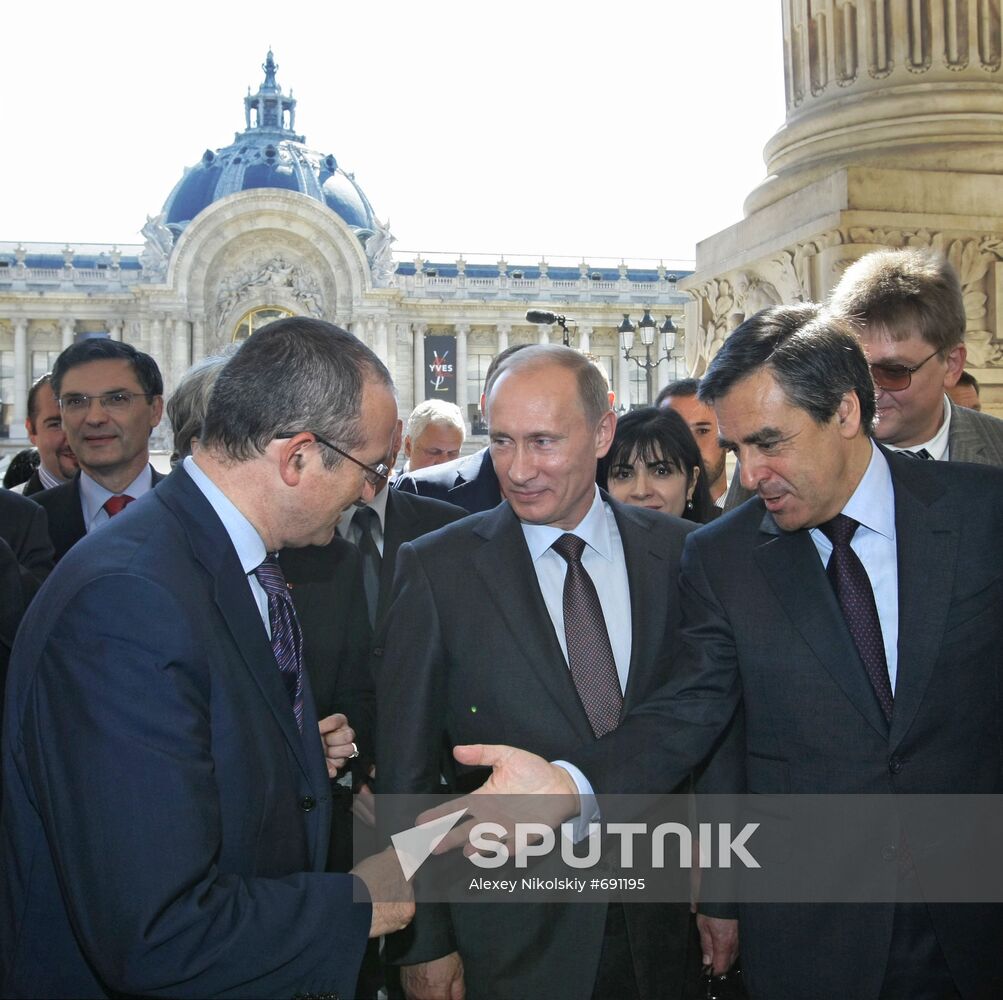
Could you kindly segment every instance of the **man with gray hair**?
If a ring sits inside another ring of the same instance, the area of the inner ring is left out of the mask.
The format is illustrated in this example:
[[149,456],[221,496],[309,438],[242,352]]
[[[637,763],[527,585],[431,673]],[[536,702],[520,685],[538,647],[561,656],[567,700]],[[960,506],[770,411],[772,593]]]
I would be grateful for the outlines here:
[[[438,792],[442,746],[518,738],[538,753],[559,757],[615,728],[625,713],[662,683],[677,651],[679,611],[674,580],[689,522],[612,500],[595,487],[596,464],[611,444],[616,422],[603,373],[585,355],[560,345],[532,345],[508,356],[493,371],[486,386],[491,461],[506,502],[400,547],[392,607],[374,645],[378,697],[377,766],[381,793]],[[478,998],[557,997],[678,998],[683,986],[689,915],[686,905],[504,904],[421,911],[411,932],[387,943],[387,951],[401,964],[404,989],[413,997],[458,997],[464,985]],[[473,788],[485,774],[467,770],[452,779],[455,789]]]
[[[388,373],[377,357],[346,331],[316,320],[293,317],[267,326],[246,341],[216,379],[196,453],[98,534],[85,537],[68,553],[28,611],[12,655],[3,737],[4,790],[0,870],[0,992],[6,996],[162,995],[171,997],[352,995],[366,938],[405,927],[414,907],[378,899],[406,899],[399,864],[388,854],[365,860],[352,875],[324,874],[332,804],[310,682],[304,670],[302,634],[275,554],[281,548],[329,542],[342,509],[370,496],[389,471],[379,463],[388,450],[397,412]],[[325,748],[335,765],[354,752],[350,736]]]
[[459,456],[466,432],[462,415],[457,404],[441,400],[431,399],[419,403],[408,418],[404,440],[404,453],[407,471],[412,472],[456,460]]
[[1003,466],[1003,420],[954,404],[944,391],[955,386],[963,372],[966,356],[965,335],[967,319],[963,292],[956,271],[946,259],[929,248],[882,249],[863,256],[848,267],[829,298],[832,311],[854,324],[867,355],[877,391],[877,421],[874,438],[890,449],[906,451],[915,457]]

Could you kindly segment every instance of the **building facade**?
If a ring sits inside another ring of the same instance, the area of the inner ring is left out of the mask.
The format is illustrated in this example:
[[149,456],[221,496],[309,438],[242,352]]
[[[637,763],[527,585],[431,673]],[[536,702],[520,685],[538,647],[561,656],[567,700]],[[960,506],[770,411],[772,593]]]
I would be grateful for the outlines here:
[[[272,318],[303,314],[327,319],[356,333],[386,362],[399,388],[402,414],[433,393],[457,402],[474,432],[481,430],[475,414],[489,359],[510,344],[562,338],[561,326],[526,322],[528,308],[566,316],[570,344],[592,355],[608,374],[620,405],[645,404],[671,379],[684,374],[683,310],[687,297],[676,286],[689,270],[622,263],[488,260],[476,254],[449,260],[394,253],[392,233],[379,220],[353,175],[342,170],[334,156],[314,151],[296,131],[296,101],[277,84],[277,66],[269,51],[260,90],[244,98],[244,128],[229,146],[204,152],[199,162],[187,168],[157,216],[146,220],[143,246],[0,244],[0,446],[7,452],[24,446],[26,398],[33,380],[48,370],[59,352],[77,339],[102,335],[124,340],[155,356],[163,371],[168,395],[192,362],[218,352]],[[649,372],[624,357],[616,330],[627,314],[635,324],[648,309],[660,325],[669,316],[680,331],[670,357]]]

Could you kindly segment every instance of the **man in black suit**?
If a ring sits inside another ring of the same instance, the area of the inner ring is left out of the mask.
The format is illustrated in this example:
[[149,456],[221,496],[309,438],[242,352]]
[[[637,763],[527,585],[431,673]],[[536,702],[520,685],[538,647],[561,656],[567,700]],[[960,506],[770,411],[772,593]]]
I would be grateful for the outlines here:
[[11,997],[107,996],[240,997],[352,996],[365,940],[404,927],[413,908],[405,899],[399,864],[387,854],[361,862],[353,876],[324,873],[331,819],[328,780],[309,678],[302,667],[300,630],[273,554],[282,547],[329,542],[341,510],[371,491],[387,470],[375,467],[387,450],[396,411],[388,371],[374,354],[347,332],[317,320],[290,318],[264,327],[243,344],[214,385],[197,452],[128,513],[72,548],[30,606],[14,649],[3,732],[4,799],[0,819],[0,994]]
[[[502,496],[498,478],[493,465],[490,449],[485,448],[467,456],[400,476],[393,483],[394,488],[404,492],[446,501],[472,513],[493,509],[501,502]],[[486,374],[485,387],[490,382],[496,370],[508,357],[530,345],[519,344],[511,346],[493,358]],[[481,410],[485,413],[485,397],[482,393]]]
[[[659,695],[605,741],[566,756],[599,792],[651,791],[671,787],[729,731],[720,753],[729,761],[708,791],[764,793],[924,793],[999,794],[1003,789],[1000,691],[1003,686],[1003,471],[964,464],[917,461],[886,451],[872,441],[876,399],[867,361],[850,326],[811,307],[778,307],[752,317],[734,332],[710,365],[700,392],[716,408],[722,440],[740,457],[743,482],[758,497],[687,539],[681,583],[688,662]],[[753,998],[813,997],[822,1000],[948,997],[989,999],[1003,994],[1003,916],[998,905],[889,904],[740,907],[743,971]],[[457,752],[464,764],[499,763],[489,790],[579,790],[565,770],[505,748],[468,748]],[[706,950],[720,971],[734,950],[734,926],[720,909],[702,919]],[[909,852],[922,886],[925,842],[910,839]],[[901,844],[885,845],[886,861],[901,854]],[[852,565],[856,583],[848,588],[844,578]],[[516,783],[518,766],[531,777]],[[630,756],[629,770],[613,766]],[[897,868],[887,865],[893,888]]]
[[[602,373],[578,352],[555,345],[529,347],[500,364],[487,387],[491,451],[507,502],[401,547],[393,601],[374,653],[379,706],[377,764],[381,793],[440,791],[441,747],[472,741],[513,740],[547,756],[561,756],[605,730],[665,681],[676,651],[679,608],[673,584],[688,524],[672,517],[612,502],[595,487],[596,462],[611,444],[615,423]],[[503,904],[454,907],[450,918],[437,907],[420,913],[413,932],[396,941],[404,986],[412,996],[455,996],[464,978],[470,997],[648,997],[678,997],[684,972],[688,916],[686,906],[548,905]],[[594,587],[596,641],[606,644],[601,678],[585,675],[578,645],[585,616],[577,604],[565,609],[565,587],[584,570]],[[600,722],[595,702],[602,694],[613,714]],[[582,553],[563,557],[552,544],[561,540]],[[470,773],[457,776],[458,788],[478,779]],[[565,559],[577,559],[574,575]]]
[[122,511],[127,505],[154,487],[163,478],[149,463],[149,437],[159,423],[163,408],[163,379],[154,359],[125,343],[101,338],[81,341],[65,349],[56,360],[51,377],[52,389],[60,404],[63,427],[81,471],[73,480],[36,495],[37,502],[46,509],[56,561],[60,560],[72,545]]
[[36,504],[6,490],[0,490],[0,711],[2,711],[4,686],[10,654],[17,629],[30,600],[52,568],[52,549],[47,530],[45,512]]
[[39,466],[25,484],[21,491],[26,497],[69,481],[76,475],[79,467],[62,426],[62,415],[51,384],[51,373],[47,373],[36,380],[28,394],[25,426],[30,440],[39,452]]

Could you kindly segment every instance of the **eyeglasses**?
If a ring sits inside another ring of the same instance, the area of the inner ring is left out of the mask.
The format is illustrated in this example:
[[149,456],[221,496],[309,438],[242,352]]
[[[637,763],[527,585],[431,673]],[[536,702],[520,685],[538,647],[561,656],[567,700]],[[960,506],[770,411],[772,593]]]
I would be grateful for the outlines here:
[[150,402],[153,398],[153,394],[122,390],[97,395],[75,394],[67,394],[59,397],[58,404],[63,413],[72,416],[79,416],[88,412],[93,400],[98,400],[102,409],[108,412],[121,412],[129,409],[135,398],[141,397]]
[[911,384],[912,375],[936,355],[940,353],[939,349],[914,366],[908,366],[897,364],[876,363],[869,366],[874,383],[877,387],[886,391],[900,391],[908,388]]
[[[390,470],[384,463],[380,463],[374,467],[367,465],[323,438],[314,431],[308,431],[318,443],[327,447],[339,455],[355,464],[364,470],[366,482],[375,489],[379,488],[383,482],[389,478]],[[303,432],[293,431],[276,434],[275,439],[289,439]]]

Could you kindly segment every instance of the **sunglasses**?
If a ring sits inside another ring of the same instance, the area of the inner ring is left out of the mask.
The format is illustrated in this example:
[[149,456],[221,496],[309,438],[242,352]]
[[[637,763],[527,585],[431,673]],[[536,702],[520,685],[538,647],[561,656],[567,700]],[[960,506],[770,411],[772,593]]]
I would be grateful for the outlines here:
[[914,366],[907,366],[900,364],[877,363],[869,365],[873,381],[878,388],[887,391],[901,391],[908,388],[911,384],[912,375],[930,360],[940,353],[939,349]]

